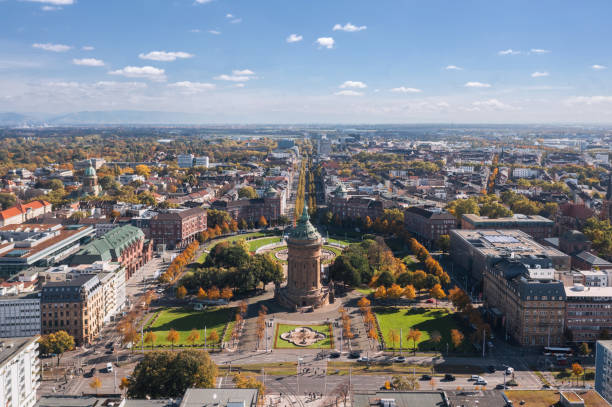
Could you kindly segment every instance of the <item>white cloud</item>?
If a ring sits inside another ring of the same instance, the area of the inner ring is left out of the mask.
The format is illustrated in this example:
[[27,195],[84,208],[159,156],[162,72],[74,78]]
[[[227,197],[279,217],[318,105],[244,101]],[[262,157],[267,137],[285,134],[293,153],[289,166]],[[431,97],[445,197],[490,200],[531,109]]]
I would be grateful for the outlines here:
[[607,67],[603,65],[595,64],[590,67],[594,70],[602,70],[607,69]]
[[483,101],[476,101],[471,104],[477,110],[517,110],[515,106],[508,105],[498,100],[493,98],[494,99],[490,99]]
[[475,88],[487,88],[491,87],[491,85],[487,83],[485,83],[474,81],[469,81],[471,82],[467,82],[464,86],[466,87]]
[[93,51],[95,48],[92,46],[83,46],[81,49],[84,51]]
[[341,96],[362,96],[364,92],[360,92],[351,90],[343,90],[335,93],[334,94],[334,95]]
[[215,84],[198,82],[184,81],[177,82],[167,85],[170,87],[175,88],[185,93],[197,93],[210,90],[215,89],[216,85]]
[[531,53],[540,54],[550,53],[551,52],[550,50],[542,49],[540,49],[534,48],[530,50]]
[[245,82],[253,78],[249,77],[251,76],[239,75],[231,75],[223,74],[215,77],[212,79],[219,80],[235,82]]
[[233,69],[232,74],[238,76],[244,76],[253,75],[256,73],[251,70],[247,69],[242,69],[244,70],[234,70]]
[[46,11],[55,11],[63,9],[61,8],[63,7],[53,6],[46,5],[41,7],[41,10]]
[[191,29],[190,32],[195,33],[200,33],[201,31],[202,30],[195,28],[197,29]]
[[237,18],[232,20],[231,19],[230,23],[235,24],[241,23],[242,22],[242,18]]
[[220,35],[221,33],[220,31],[214,30],[209,30],[208,32],[211,34],[216,35]]
[[146,54],[141,53],[139,56],[140,59],[169,62],[170,61],[174,61],[178,58],[182,59],[191,58],[195,55],[189,53],[183,52],[175,52],[157,51],[153,51]]
[[339,86],[339,88],[343,89],[352,88],[357,88],[362,89],[367,87],[368,86],[364,83],[360,81],[345,81],[344,83]]
[[163,69],[157,68],[150,66],[136,67],[138,66],[127,66],[121,69],[109,72],[109,74],[114,75],[119,75],[131,78],[143,78],[148,79],[154,81],[166,81],[165,70]]
[[367,29],[367,26],[355,26],[349,22],[344,25],[339,24],[335,24],[333,28],[333,31],[337,31],[354,32],[365,30]]
[[536,78],[541,77],[545,77],[549,76],[549,73],[547,72],[542,72],[536,71],[531,74],[531,77]]
[[239,83],[235,84],[231,87],[238,88],[244,88],[245,86],[245,84],[243,83]]
[[460,67],[455,65],[449,65],[444,68],[447,70],[461,70],[464,69]]
[[235,17],[233,14],[229,13],[227,13],[225,17],[229,19],[231,19]]
[[295,34],[291,34],[286,38],[286,42],[289,43],[293,43],[297,42],[302,41],[303,37],[302,35]]
[[95,67],[104,66],[104,62],[102,60],[94,58],[84,58],[82,59],[74,59],[72,60],[73,64],[83,66],[88,66]]
[[499,55],[516,55],[521,53],[522,52],[511,49],[506,49],[508,50],[503,50],[498,52]]
[[25,1],[32,2],[49,4],[58,6],[61,5],[70,5],[74,4],[74,0],[23,0]]
[[333,38],[331,37],[321,37],[316,40],[317,44],[318,42],[319,47],[323,47],[328,49],[332,49],[333,47],[335,42]]
[[413,88],[401,86],[402,87],[393,88],[392,87],[391,92],[402,93],[418,93],[422,92],[422,90],[417,88]]
[[34,48],[41,49],[46,51],[59,52],[65,52],[71,49],[73,47],[66,45],[61,44],[43,43],[35,43],[31,45]]
[[612,96],[607,96],[598,95],[594,96],[579,96],[573,97],[566,99],[565,104],[570,105],[582,104],[585,105],[595,105],[612,103]]
[[196,0],[194,1],[198,4],[206,4],[211,2],[214,0]]

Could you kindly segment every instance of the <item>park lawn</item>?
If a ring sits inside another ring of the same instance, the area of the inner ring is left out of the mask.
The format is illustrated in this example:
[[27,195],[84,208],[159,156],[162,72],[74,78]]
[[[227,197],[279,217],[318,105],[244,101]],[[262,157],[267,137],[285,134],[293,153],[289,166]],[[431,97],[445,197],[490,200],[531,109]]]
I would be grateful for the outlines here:
[[[332,348],[333,342],[332,333],[329,325],[299,325],[277,324],[274,347],[277,348],[304,349],[328,349]],[[281,339],[280,335],[298,327],[308,327],[313,329],[326,335],[325,339],[314,344],[302,347]]]
[[[410,329],[419,329],[422,333],[421,337],[417,344],[418,351],[441,350],[446,350],[446,342],[452,350],[453,346],[450,337],[450,330],[458,328],[452,314],[445,309],[408,308],[378,307],[374,311],[386,343],[387,348],[400,347],[397,341],[394,345],[390,338],[390,330],[395,329],[399,335],[402,328],[402,348],[407,349],[412,349],[413,345],[412,340],[408,341],[406,337]],[[435,344],[430,341],[431,334],[435,331],[438,331],[442,337],[439,344]],[[468,341],[466,338],[461,347],[465,350],[469,349]]]
[[336,247],[327,245],[324,245],[323,248],[333,252],[336,256],[337,256],[341,255],[342,251],[342,250]]
[[211,330],[216,330],[220,338],[223,334],[224,327],[229,321],[233,321],[235,313],[235,309],[231,308],[214,308],[201,311],[196,311],[189,308],[181,307],[172,307],[160,311],[155,321],[147,326],[145,331],[151,331],[155,333],[157,337],[155,343],[156,346],[171,346],[171,342],[166,339],[170,329],[175,329],[179,334],[179,340],[173,345],[189,345],[186,340],[193,328],[198,329],[201,337],[199,342],[195,344],[204,345],[204,327],[206,326],[208,336]]
[[257,239],[252,240],[247,242],[248,243],[249,251],[254,252],[261,247],[269,244],[276,243],[281,241],[281,237],[277,236],[273,236],[275,237],[268,237]]
[[[524,400],[526,406],[556,406],[560,400],[559,391],[553,390],[540,390],[536,391],[526,390],[511,390],[504,392],[506,396],[516,404],[520,401]],[[599,394],[593,391],[586,392],[579,390],[575,392],[585,401],[585,405],[595,407],[604,407],[609,405]]]
[[327,242],[330,243],[339,244],[344,246],[348,246],[350,243],[358,241],[354,239],[343,239],[333,238],[329,237],[331,238],[327,238]]
[[207,257],[208,253],[204,251],[198,258],[197,261],[198,263],[203,264],[205,261]]
[[266,234],[262,232],[251,232],[253,233],[240,234],[234,235],[224,238],[214,240],[206,243],[204,250],[208,251],[217,244],[225,241],[229,242],[233,242],[242,239],[246,240],[248,239],[252,239],[266,236]]
[[354,290],[364,295],[365,296],[367,296],[373,293],[375,291],[371,288],[367,287],[358,287]]

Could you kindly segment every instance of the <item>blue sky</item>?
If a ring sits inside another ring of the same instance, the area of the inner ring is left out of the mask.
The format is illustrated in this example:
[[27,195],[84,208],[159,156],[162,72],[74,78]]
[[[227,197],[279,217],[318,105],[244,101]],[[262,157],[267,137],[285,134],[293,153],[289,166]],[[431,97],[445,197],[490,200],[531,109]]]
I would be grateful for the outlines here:
[[550,1],[386,0],[372,1],[350,0],[259,1],[249,0],[0,0],[0,111],[55,114],[87,110],[144,110],[198,113],[207,122],[294,123],[324,122],[347,123],[483,122],[612,122],[611,1]]

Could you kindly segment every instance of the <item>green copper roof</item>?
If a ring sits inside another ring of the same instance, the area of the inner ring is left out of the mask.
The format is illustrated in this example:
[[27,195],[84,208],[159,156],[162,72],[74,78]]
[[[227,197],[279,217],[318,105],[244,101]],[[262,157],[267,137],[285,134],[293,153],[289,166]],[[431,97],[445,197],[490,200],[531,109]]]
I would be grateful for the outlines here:
[[84,172],[84,176],[88,177],[92,177],[96,176],[96,172],[90,161],[90,165],[86,168]]
[[321,236],[316,229],[309,220],[308,209],[305,204],[301,217],[298,219],[297,224],[291,231],[289,236],[291,239],[310,240],[317,240],[321,238]]
[[120,257],[122,252],[134,242],[145,236],[142,230],[131,225],[125,225],[111,230],[98,239],[95,240],[88,244],[77,253],[75,257],[84,256],[93,256],[98,257],[98,260],[109,261],[113,258],[117,258]]

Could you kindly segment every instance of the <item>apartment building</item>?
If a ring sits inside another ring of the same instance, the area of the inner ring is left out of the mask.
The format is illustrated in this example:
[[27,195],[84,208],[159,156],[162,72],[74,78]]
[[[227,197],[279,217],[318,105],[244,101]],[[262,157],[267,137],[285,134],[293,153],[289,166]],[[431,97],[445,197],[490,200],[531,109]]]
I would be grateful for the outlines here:
[[0,212],[0,226],[5,226],[15,224],[21,224],[30,220],[51,212],[52,210],[52,204],[43,200],[36,200],[25,204],[18,204],[1,211]]
[[207,229],[207,211],[199,206],[195,208],[176,210],[171,210],[157,215],[151,219],[150,223],[151,237],[156,244],[164,244],[172,249],[185,247],[194,240],[197,234]]
[[276,222],[286,211],[286,190],[277,191],[274,187],[270,186],[264,192],[263,197],[251,199],[233,199],[225,197],[212,202],[211,209],[222,210],[228,212],[234,220],[239,221],[243,219],[248,222],[257,222],[263,215],[268,222]]
[[40,385],[40,362],[38,356],[38,335],[32,335],[34,336],[4,339],[0,343],[0,405],[3,407],[31,407],[35,405],[36,401],[36,392]]
[[41,302],[41,329],[43,334],[64,330],[74,337],[77,345],[90,343],[98,334],[102,328],[104,316],[104,299],[103,286],[97,275],[88,274],[76,276],[72,279],[64,281],[47,283],[42,289]]
[[565,298],[565,290],[562,282],[554,280],[555,271],[550,260],[543,268],[540,264],[532,265],[525,264],[519,260],[503,259],[485,271],[483,285],[483,297],[486,306],[494,317],[494,326],[502,328],[508,336],[521,345],[526,346],[553,346],[563,344],[564,340]]

